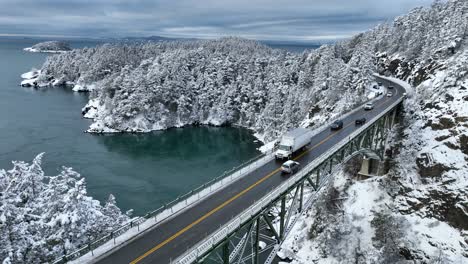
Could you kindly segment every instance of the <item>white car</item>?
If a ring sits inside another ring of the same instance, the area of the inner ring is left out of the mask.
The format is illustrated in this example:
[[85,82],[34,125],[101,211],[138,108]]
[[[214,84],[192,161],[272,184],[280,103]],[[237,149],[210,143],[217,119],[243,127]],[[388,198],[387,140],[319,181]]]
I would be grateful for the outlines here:
[[372,103],[366,103],[364,106],[364,110],[372,110],[374,108],[374,104]]
[[393,95],[393,93],[392,92],[388,92],[387,95],[387,97],[392,97]]
[[298,171],[300,167],[300,164],[298,162],[291,160],[287,160],[281,167],[281,171],[285,173],[292,174]]

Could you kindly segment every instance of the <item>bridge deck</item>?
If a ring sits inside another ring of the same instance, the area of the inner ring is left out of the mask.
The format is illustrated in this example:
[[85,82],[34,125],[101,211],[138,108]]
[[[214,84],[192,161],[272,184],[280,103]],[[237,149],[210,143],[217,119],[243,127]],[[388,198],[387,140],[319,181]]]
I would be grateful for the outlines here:
[[[206,199],[130,241],[120,248],[96,260],[97,263],[106,264],[129,263],[168,263],[204,238],[257,201],[267,193],[289,178],[281,174],[280,169],[281,162],[273,160],[242,178],[234,182],[223,189],[213,194]],[[304,166],[316,158],[357,129],[354,123],[357,118],[364,117],[369,120],[384,110],[401,96],[404,90],[401,86],[391,83],[395,88],[392,97],[384,97],[376,101],[374,109],[370,111],[359,110],[343,119],[344,125],[343,129],[337,131],[323,130],[312,138],[311,143],[304,151],[297,153],[294,159],[298,161]],[[380,80],[385,84],[390,84],[385,80]]]

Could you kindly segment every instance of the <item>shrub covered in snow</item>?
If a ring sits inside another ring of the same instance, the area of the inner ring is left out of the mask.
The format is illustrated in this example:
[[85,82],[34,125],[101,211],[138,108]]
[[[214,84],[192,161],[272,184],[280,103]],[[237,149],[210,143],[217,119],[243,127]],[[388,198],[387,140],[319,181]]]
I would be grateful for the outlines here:
[[7,171],[0,169],[0,261],[7,263],[40,263],[49,262],[62,255],[71,252],[106,231],[110,231],[128,220],[127,216],[121,213],[115,202],[115,198],[111,195],[103,207],[98,201],[87,195],[85,180],[76,172],[69,168],[63,167],[60,173],[54,176],[46,176],[41,167],[42,153],[29,164],[24,162],[13,162],[13,168]]

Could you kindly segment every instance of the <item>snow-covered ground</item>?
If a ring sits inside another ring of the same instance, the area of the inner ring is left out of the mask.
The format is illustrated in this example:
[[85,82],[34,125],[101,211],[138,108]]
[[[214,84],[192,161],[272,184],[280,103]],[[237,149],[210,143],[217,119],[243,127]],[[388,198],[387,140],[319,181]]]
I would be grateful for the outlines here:
[[[333,187],[340,192],[340,196],[334,201],[339,201],[333,213],[328,212],[324,205],[314,207],[300,218],[282,246],[279,256],[293,260],[292,263],[328,263],[394,263],[405,260],[404,254],[408,252],[406,260],[413,258],[417,262],[442,260],[435,263],[464,263],[468,262],[467,245],[463,232],[445,223],[433,218],[423,218],[414,214],[401,214],[396,209],[397,204],[384,188],[384,183],[387,179],[378,177],[360,181],[352,180],[342,172],[335,176]],[[322,217],[325,210],[326,216]]]

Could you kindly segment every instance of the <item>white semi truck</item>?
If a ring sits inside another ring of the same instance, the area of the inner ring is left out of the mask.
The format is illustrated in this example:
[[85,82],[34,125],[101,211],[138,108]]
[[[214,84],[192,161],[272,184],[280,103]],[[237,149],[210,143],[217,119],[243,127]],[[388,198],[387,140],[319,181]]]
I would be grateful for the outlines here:
[[275,154],[276,159],[291,159],[292,155],[298,150],[310,143],[311,138],[311,134],[309,130],[304,128],[297,128],[290,131],[283,135],[281,139],[277,150]]

